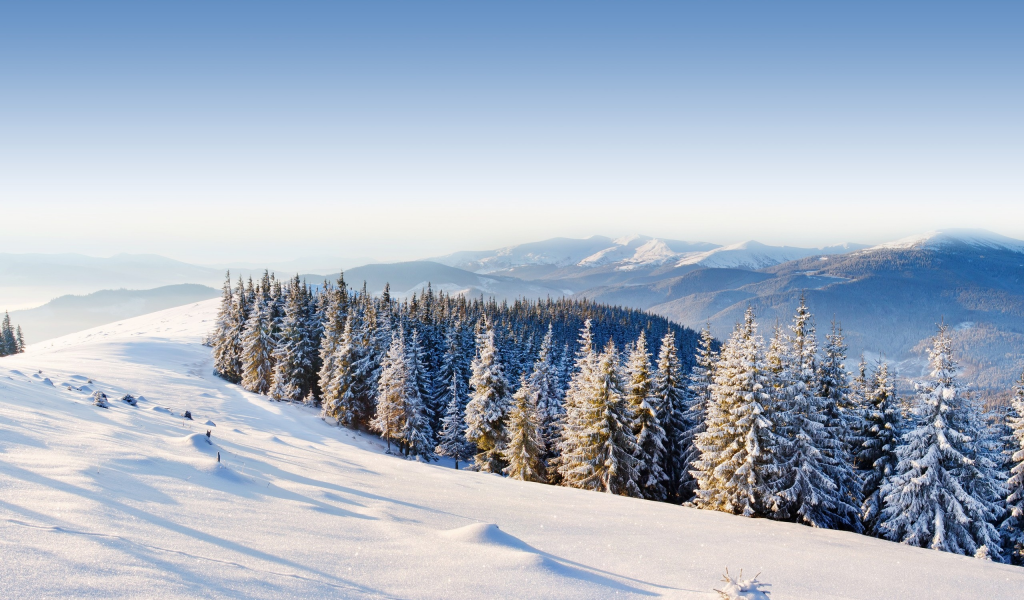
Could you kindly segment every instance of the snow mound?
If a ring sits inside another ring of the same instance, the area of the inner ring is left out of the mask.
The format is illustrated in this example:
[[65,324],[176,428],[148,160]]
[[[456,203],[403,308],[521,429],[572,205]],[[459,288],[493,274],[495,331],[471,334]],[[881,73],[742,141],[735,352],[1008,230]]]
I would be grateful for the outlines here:
[[517,538],[499,529],[498,525],[491,523],[476,523],[455,529],[442,532],[442,536],[450,540],[467,543],[491,545],[519,550],[530,551],[534,549]]
[[51,380],[47,377],[42,379],[41,383],[51,386],[53,386],[54,385]]
[[203,452],[206,454],[217,454],[213,446],[212,442],[205,434],[195,433],[175,440],[175,443],[181,446]]
[[739,576],[735,578],[729,575],[727,571],[723,578],[724,585],[720,588],[716,590],[723,600],[770,600],[769,591],[762,589],[771,585],[758,581],[757,576],[751,579],[743,580],[741,571]]
[[173,414],[172,410],[168,408],[159,406],[152,406],[151,410],[168,414]]
[[203,424],[207,426],[211,426],[215,427],[216,425],[212,420],[208,420]]

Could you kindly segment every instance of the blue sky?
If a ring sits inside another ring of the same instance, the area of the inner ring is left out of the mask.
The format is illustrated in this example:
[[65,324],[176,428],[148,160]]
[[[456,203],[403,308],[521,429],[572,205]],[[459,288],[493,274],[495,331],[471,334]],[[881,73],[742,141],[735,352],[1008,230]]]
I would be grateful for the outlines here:
[[555,236],[643,234],[726,243],[752,238],[768,243],[820,245],[848,241],[875,242],[946,226],[982,227],[1024,239],[1024,2],[369,2],[178,2],[5,3],[0,8],[0,202],[4,219],[19,226],[0,240],[0,251],[154,252],[189,260],[277,260],[312,254],[367,255],[390,259],[491,247]]

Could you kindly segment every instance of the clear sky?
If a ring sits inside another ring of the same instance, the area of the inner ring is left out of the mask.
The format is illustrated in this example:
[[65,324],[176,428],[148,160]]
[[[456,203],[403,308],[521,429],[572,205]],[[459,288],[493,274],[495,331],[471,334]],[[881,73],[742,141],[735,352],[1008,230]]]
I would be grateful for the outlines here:
[[795,245],[882,241],[945,226],[980,227],[1024,239],[1024,2],[594,2],[177,2],[7,2],[0,12],[0,252],[153,252],[196,262],[282,260],[312,254],[414,257],[563,236],[644,234],[727,243],[749,239]]

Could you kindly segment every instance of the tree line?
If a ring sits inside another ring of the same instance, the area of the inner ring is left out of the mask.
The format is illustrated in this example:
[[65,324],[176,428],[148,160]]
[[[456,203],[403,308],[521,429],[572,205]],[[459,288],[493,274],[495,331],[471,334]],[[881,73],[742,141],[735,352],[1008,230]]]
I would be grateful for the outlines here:
[[820,351],[813,318],[802,301],[789,328],[775,327],[766,343],[750,309],[725,343],[645,313],[576,300],[500,303],[425,291],[399,303],[386,288],[380,297],[349,290],[342,279],[314,290],[295,278],[283,283],[266,274],[261,282],[226,286],[217,328],[211,338],[218,373],[250,390],[278,400],[301,401],[320,408],[322,416],[344,426],[375,431],[398,453],[427,461],[443,455],[481,470],[515,478],[863,533],[913,545],[1003,561],[1024,562],[1024,374],[1008,411],[986,415],[957,376],[950,341],[943,325],[933,341],[930,377],[908,398],[899,397],[889,365],[881,362],[869,369],[863,358],[856,374],[847,372],[845,343],[840,326],[834,322]]
[[15,328],[12,325],[9,313],[5,312],[4,318],[0,324],[0,357],[21,353],[25,352],[25,343],[20,325]]

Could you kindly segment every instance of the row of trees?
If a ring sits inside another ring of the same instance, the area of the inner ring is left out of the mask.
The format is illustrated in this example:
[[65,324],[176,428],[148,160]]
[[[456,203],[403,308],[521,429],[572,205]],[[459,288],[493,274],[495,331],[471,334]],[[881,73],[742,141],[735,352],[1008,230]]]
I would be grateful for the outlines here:
[[1,325],[0,323],[0,357],[21,353],[25,351],[25,345],[22,332],[20,325],[12,329],[12,324],[8,313],[6,311]]
[[[313,292],[296,278],[283,286],[267,275],[262,282],[226,290],[220,323],[213,339],[219,372],[255,392],[316,405],[342,426],[375,430],[402,454],[430,460],[442,454],[481,470],[521,479],[691,505],[707,509],[861,532],[910,544],[1001,560],[1024,561],[1024,376],[1010,411],[989,422],[958,379],[946,330],[941,327],[931,353],[933,375],[906,399],[897,394],[894,373],[883,363],[848,374],[843,333],[835,323],[819,352],[813,319],[802,302],[788,331],[777,326],[766,344],[750,310],[723,347],[706,330],[699,334],[643,313],[566,300],[506,305],[426,293],[407,302],[347,290],[343,280]],[[653,354],[648,348],[648,338],[658,340]]]
[[881,362],[870,372],[862,359],[858,375],[851,377],[844,367],[845,347],[840,328],[834,322],[822,352],[818,352],[813,319],[802,301],[787,332],[776,326],[767,345],[760,335],[751,309],[716,357],[702,356],[691,376],[691,411],[703,413],[703,428],[693,439],[699,455],[689,468],[696,485],[693,503],[702,508],[861,532],[916,546],[1024,564],[1024,391],[1024,374],[1008,412],[987,415],[959,379],[947,328],[941,325],[929,351],[931,376],[917,385],[912,398],[900,399],[889,366]]

